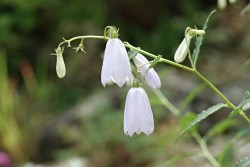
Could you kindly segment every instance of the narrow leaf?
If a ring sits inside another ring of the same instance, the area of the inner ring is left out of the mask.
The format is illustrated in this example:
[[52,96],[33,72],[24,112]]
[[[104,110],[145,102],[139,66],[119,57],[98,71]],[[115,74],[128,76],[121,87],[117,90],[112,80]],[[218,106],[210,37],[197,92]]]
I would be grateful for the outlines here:
[[230,113],[229,117],[233,117],[239,114],[239,113],[243,108],[246,104],[250,103],[250,92],[248,91],[244,93],[246,94],[245,95],[243,99],[237,107]]
[[245,91],[245,95],[242,101],[241,102],[237,107],[238,108],[242,109],[243,108],[245,104],[250,102],[250,93],[248,90],[246,93]]
[[[200,48],[203,42],[203,40],[204,36],[200,36],[196,38],[195,47],[195,48],[192,55],[192,59],[194,66],[196,66],[200,51]],[[215,12],[217,10],[213,10],[208,16],[203,26],[203,28],[204,32],[207,28],[208,23],[211,17]]]
[[199,115],[197,115],[196,119],[191,122],[180,134],[180,136],[184,134],[186,132],[191,128],[196,125],[196,124],[200,122],[204,119],[206,119],[206,118],[220,109],[224,107],[227,107],[227,105],[223,103],[220,103],[211,107],[206,110],[202,111]]
[[250,157],[246,157],[237,162],[238,163],[234,166],[237,167],[249,167],[250,165]]

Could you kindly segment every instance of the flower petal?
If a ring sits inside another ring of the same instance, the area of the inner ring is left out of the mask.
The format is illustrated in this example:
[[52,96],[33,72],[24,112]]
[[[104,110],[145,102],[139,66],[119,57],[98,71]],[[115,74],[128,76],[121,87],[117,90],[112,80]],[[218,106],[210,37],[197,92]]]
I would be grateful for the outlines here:
[[147,95],[144,89],[140,88],[139,87],[140,91],[140,98],[139,96],[140,101],[138,105],[138,111],[140,116],[139,118],[140,122],[139,124],[140,130],[146,134],[146,135],[150,135],[154,130],[154,122],[153,115],[149,100]]
[[125,108],[124,115],[124,133],[132,137],[134,133],[138,129],[139,129],[137,120],[137,115],[136,108],[137,100],[138,100],[136,92],[137,92],[136,88],[131,88],[128,93],[127,97],[126,98]]
[[143,77],[145,77],[145,82],[146,80],[147,85],[153,89],[159,89],[161,86],[161,81],[158,75],[153,68],[149,69],[150,64],[148,60],[142,55],[138,53],[133,59],[134,63]]
[[158,75],[155,71],[154,69],[150,69],[146,72],[145,77],[146,82],[151,88],[155,89],[159,89],[161,86],[161,81]]

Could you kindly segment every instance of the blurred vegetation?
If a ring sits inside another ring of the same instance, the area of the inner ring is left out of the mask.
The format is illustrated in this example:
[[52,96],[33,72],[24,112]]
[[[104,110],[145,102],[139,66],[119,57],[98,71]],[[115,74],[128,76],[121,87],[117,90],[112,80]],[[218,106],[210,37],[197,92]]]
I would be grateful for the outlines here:
[[[0,150],[9,154],[12,160],[12,166],[20,166],[28,162],[51,164],[73,157],[87,157],[88,166],[95,167],[103,166],[112,167],[142,167],[146,166],[159,167],[185,165],[198,166],[208,162],[200,154],[200,150],[191,135],[186,135],[175,145],[176,138],[180,132],[179,120],[175,118],[152,91],[148,90],[154,113],[156,131],[149,138],[143,135],[130,138],[123,134],[123,109],[127,88],[118,91],[115,87],[103,89],[100,83],[100,72],[105,42],[94,40],[85,41],[85,48],[86,54],[78,53],[68,49],[64,54],[66,60],[67,76],[62,80],[57,78],[55,70],[55,57],[50,55],[62,39],[84,34],[91,34],[102,35],[104,26],[113,25],[119,28],[120,38],[151,52],[161,54],[165,57],[172,60],[175,51],[183,37],[185,28],[189,26],[201,27],[209,12],[216,7],[216,2],[192,0],[188,1],[152,0],[90,0],[74,0],[70,1],[62,0],[0,0]],[[249,85],[250,49],[250,21],[249,12],[240,17],[241,9],[246,5],[246,1],[240,1],[222,11],[218,11],[215,17],[211,19],[202,52],[199,68],[224,90],[230,90],[228,96],[233,98],[234,102],[238,103]],[[249,130],[244,130],[245,125],[231,120],[221,121],[228,115],[220,113],[214,118],[201,124],[197,130],[211,147],[216,157],[225,167],[231,166],[239,159],[250,154],[250,152],[238,149],[249,146]],[[158,70],[162,78],[163,86],[162,91],[176,106],[180,106],[185,124],[187,110],[198,112],[207,107],[216,100],[206,88],[197,88],[197,92],[185,99],[192,89],[200,85],[192,76],[166,66],[159,65]],[[190,78],[195,81],[190,83]],[[238,90],[238,94],[233,91]]]

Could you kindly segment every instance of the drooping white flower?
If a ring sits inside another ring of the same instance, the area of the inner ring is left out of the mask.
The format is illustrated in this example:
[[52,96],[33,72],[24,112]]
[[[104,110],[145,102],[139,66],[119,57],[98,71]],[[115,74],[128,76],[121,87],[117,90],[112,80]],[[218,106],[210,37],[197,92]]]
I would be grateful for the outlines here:
[[154,130],[154,122],[153,115],[148,97],[146,93],[143,88],[131,88],[128,93],[126,99],[125,109],[124,114],[124,133],[130,136],[131,138],[135,132],[139,135],[143,131],[146,135],[150,135]]
[[158,75],[154,69],[153,68],[149,69],[150,64],[149,62],[142,54],[138,53],[137,54],[133,59],[134,63],[143,77],[145,77],[145,80],[148,85],[149,86],[154,89],[159,89],[161,86],[161,81]]
[[55,49],[57,58],[56,65],[56,71],[59,78],[63,78],[64,77],[66,73],[66,69],[65,64],[64,62],[62,52],[64,51],[60,48],[62,47],[58,47],[56,50]]
[[113,38],[115,39],[109,39],[106,45],[106,49],[105,50],[103,63],[101,75],[101,82],[104,87],[105,87],[107,83],[111,83],[112,82],[116,83],[119,87],[123,86],[125,82],[127,83],[131,82],[132,78],[132,76],[130,64],[128,55],[126,49],[124,45],[118,38]]
[[186,35],[186,36],[181,43],[175,53],[174,58],[175,62],[180,63],[184,61],[187,56],[189,48],[189,47],[191,40],[192,37],[188,35]]

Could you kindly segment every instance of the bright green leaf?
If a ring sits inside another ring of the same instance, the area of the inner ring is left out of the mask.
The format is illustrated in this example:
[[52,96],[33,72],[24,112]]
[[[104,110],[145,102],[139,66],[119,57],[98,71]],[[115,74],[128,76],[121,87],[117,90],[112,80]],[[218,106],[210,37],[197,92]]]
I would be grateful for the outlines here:
[[223,103],[218,103],[220,104],[217,104],[211,107],[206,110],[202,111],[199,115],[197,115],[196,119],[191,122],[180,134],[180,136],[184,134],[186,132],[191,128],[196,125],[196,124],[200,122],[204,119],[206,119],[206,118],[220,109],[224,107],[227,107],[227,105]]
[[[192,59],[194,66],[196,66],[200,51],[200,48],[203,42],[203,40],[204,36],[200,36],[196,38],[195,47],[195,48],[192,55]],[[207,28],[208,23],[211,17],[215,12],[215,10],[213,10],[208,16],[203,26],[203,28],[204,32]]]

